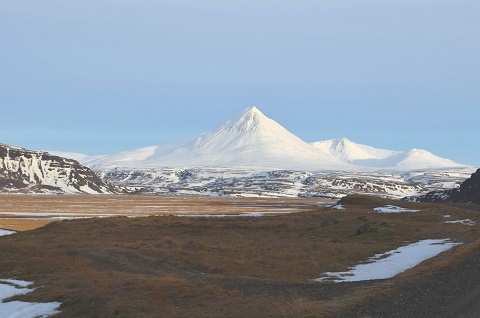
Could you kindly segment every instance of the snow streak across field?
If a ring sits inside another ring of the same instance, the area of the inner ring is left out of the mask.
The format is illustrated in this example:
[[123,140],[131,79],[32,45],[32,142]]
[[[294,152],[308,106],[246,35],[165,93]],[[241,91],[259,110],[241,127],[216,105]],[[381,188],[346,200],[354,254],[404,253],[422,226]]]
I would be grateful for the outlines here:
[[418,212],[421,210],[417,210],[402,208],[397,206],[389,205],[385,205],[387,206],[374,208],[374,211],[378,213],[394,213],[413,212]]
[[378,254],[370,258],[366,263],[357,265],[353,267],[348,271],[344,272],[326,272],[323,277],[313,280],[319,282],[325,281],[344,282],[364,281],[366,280],[387,279],[393,277],[398,274],[416,266],[425,260],[435,256],[461,243],[454,243],[447,239],[430,239],[421,241],[389,251],[383,254]]

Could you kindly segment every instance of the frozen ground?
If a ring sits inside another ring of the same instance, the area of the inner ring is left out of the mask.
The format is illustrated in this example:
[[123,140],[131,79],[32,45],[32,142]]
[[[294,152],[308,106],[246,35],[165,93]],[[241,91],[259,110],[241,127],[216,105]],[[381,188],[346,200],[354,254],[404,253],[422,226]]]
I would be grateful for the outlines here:
[[354,266],[349,271],[343,272],[326,272],[323,277],[313,280],[319,282],[325,281],[344,282],[364,281],[366,280],[387,279],[393,277],[398,274],[416,266],[425,260],[435,256],[461,243],[452,243],[449,239],[429,239],[421,241],[389,251],[383,254],[378,254],[372,257],[365,263]]
[[34,303],[19,301],[13,301],[3,302],[7,299],[14,296],[27,294],[34,290],[27,287],[33,284],[32,282],[10,279],[0,279],[0,316],[3,318],[25,318],[48,317],[54,314],[58,313],[58,309],[61,304],[57,302],[45,303]]

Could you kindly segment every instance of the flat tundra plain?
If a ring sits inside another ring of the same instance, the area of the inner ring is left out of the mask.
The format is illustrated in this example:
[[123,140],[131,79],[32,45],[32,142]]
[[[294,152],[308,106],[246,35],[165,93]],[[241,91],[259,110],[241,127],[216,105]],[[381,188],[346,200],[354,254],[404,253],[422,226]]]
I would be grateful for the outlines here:
[[[336,202],[319,200],[140,196],[108,195],[91,196],[1,195],[0,200],[1,228],[20,231],[16,234],[0,237],[0,279],[17,279],[34,282],[32,293],[16,296],[9,300],[61,303],[57,317],[426,317],[476,317],[480,310],[474,295],[480,294],[480,229],[477,221],[479,212],[471,207],[397,201],[365,196],[347,196],[334,208]],[[453,247],[391,278],[352,282],[314,281],[326,273],[337,272],[344,273],[358,264],[364,264],[373,256],[387,253],[426,240],[434,242],[450,241]]]
[[288,198],[276,199],[203,197],[139,195],[0,195],[0,228],[14,230],[30,230],[44,225],[54,221],[95,217],[99,218],[120,216],[131,217],[163,216],[170,215],[236,215],[252,213],[293,213],[312,210],[322,206],[332,205],[335,201],[330,199],[319,199],[315,200]]

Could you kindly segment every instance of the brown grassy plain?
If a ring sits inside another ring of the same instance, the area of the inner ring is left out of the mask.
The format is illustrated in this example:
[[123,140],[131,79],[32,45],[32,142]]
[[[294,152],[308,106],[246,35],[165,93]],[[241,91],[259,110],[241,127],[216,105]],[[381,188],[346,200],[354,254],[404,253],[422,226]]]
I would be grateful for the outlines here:
[[[120,217],[67,220],[51,223],[43,227],[0,238],[0,278],[16,278],[34,281],[40,287],[30,294],[16,298],[32,301],[62,301],[60,317],[314,317],[355,316],[355,308],[376,299],[394,294],[395,286],[432,277],[438,269],[452,265],[480,247],[479,225],[446,224],[444,215],[450,215],[450,219],[477,219],[478,212],[447,205],[419,204],[353,196],[345,199],[347,210],[336,210],[318,206],[318,200],[280,199],[235,199],[102,196],[56,196],[48,200],[43,196],[4,196],[0,208],[11,210],[5,212],[57,211],[112,213],[131,215],[135,211],[157,216],[137,218]],[[353,283],[318,283],[310,281],[328,271],[343,271],[377,253],[381,253],[418,240],[445,238],[464,243],[390,280]],[[175,214],[181,210],[199,213],[223,213],[288,211],[297,213],[257,217],[180,217],[167,214],[169,208]],[[392,203],[400,206],[421,209],[418,213],[382,214],[373,212],[374,207]]]

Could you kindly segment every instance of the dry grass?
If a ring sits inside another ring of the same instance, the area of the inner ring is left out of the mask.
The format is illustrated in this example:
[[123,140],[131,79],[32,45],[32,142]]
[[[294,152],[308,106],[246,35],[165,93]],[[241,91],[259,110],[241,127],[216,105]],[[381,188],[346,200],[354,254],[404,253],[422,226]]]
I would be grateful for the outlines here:
[[[354,196],[347,204],[347,210],[335,210],[312,207],[312,201],[293,200],[294,204],[304,206],[302,213],[255,218],[193,218],[170,216],[131,218],[122,217],[55,222],[38,229],[0,238],[0,277],[33,280],[40,286],[35,292],[21,298],[33,301],[59,301],[63,303],[59,317],[217,317],[226,315],[232,317],[324,317],[336,314],[346,308],[383,294],[387,294],[393,282],[400,282],[431,273],[443,266],[452,266],[457,258],[478,247],[479,225],[467,226],[459,224],[445,224],[444,214],[451,214],[451,219],[476,218],[477,212],[443,205],[394,202]],[[448,237],[466,244],[426,262],[417,268],[400,275],[398,279],[360,285],[350,284],[312,283],[308,281],[327,271],[342,271],[377,253],[381,253],[418,240]],[[267,204],[270,211],[279,201],[232,200],[214,201],[209,205],[205,198],[200,198],[198,207],[214,206],[218,213],[233,207],[240,210],[242,206],[257,211]],[[392,203],[403,206],[422,209],[421,213],[382,214],[373,213],[372,207]],[[152,202],[145,203],[138,197],[139,206],[152,206]],[[30,203],[37,208],[38,198],[34,196]],[[196,209],[194,198],[188,198],[192,209]],[[17,196],[26,207],[28,199]],[[149,198],[159,205],[162,198]]]

